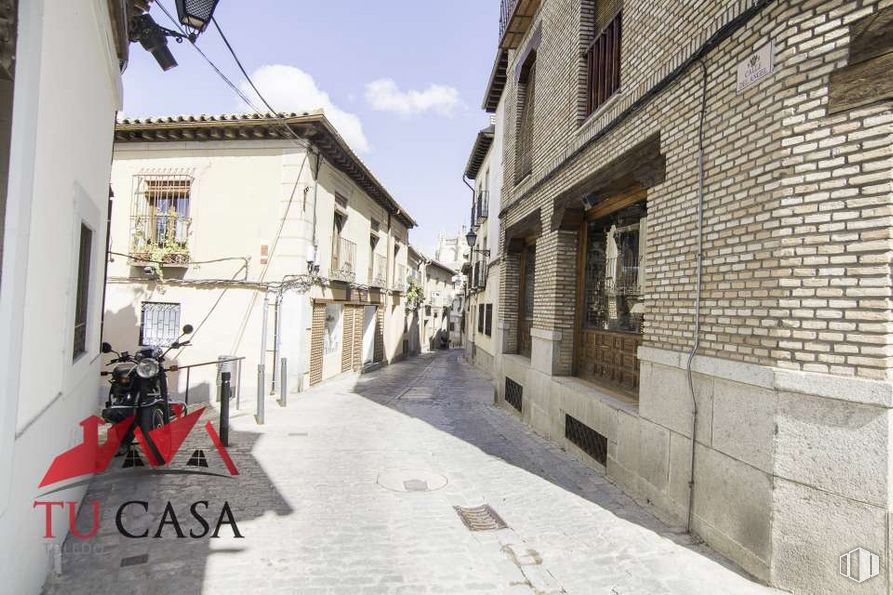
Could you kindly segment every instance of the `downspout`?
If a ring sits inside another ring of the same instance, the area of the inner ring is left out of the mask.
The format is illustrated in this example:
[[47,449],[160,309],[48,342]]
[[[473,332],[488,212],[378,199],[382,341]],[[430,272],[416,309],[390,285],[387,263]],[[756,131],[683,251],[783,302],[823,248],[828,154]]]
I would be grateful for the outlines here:
[[699,62],[702,70],[702,96],[699,122],[698,143],[698,201],[696,283],[694,310],[693,345],[688,357],[686,367],[687,377],[692,406],[692,438],[687,527],[688,533],[692,535],[695,487],[695,461],[697,434],[698,409],[693,378],[692,365],[700,345],[700,316],[702,293],[704,198],[704,130],[707,102],[708,69],[703,60]]
[[273,332],[273,355],[271,377],[271,395],[275,394],[276,388],[277,375],[279,368],[279,361],[278,357],[280,349],[280,308],[283,294],[281,290],[276,293],[274,305]]
[[312,243],[314,254],[314,264],[316,264],[318,246],[317,233],[318,194],[319,176],[322,160],[321,154],[317,149],[316,154],[316,166],[314,176],[313,207]]

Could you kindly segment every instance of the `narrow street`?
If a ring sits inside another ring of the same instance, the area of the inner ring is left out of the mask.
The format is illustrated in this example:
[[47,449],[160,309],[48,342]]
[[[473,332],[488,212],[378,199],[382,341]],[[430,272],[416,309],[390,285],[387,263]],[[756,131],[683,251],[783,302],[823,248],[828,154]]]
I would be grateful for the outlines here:
[[[97,499],[103,504],[100,534],[88,549],[70,535],[64,549],[61,575],[51,578],[45,591],[50,594],[134,593],[555,593],[604,594],[631,593],[760,593],[768,590],[737,574],[706,548],[688,546],[688,537],[670,530],[600,476],[527,429],[510,413],[492,406],[492,385],[454,350],[415,358],[360,377],[341,378],[293,398],[283,409],[271,398],[267,403],[267,424],[258,427],[245,402],[234,413],[230,452],[240,474],[234,478],[169,474],[134,475],[132,469],[118,469],[94,481],[78,519],[82,531],[89,527],[88,504]],[[219,539],[189,539],[189,529],[201,529],[188,511],[194,501],[209,501],[207,517],[213,530],[223,500],[229,503],[244,539],[233,539],[230,526],[223,525]],[[148,500],[149,512],[130,506],[122,520],[131,533],[155,532],[169,499],[187,536],[178,540],[169,524],[160,538],[128,539],[115,528],[115,511],[126,500]],[[453,507],[476,507],[488,503],[508,527],[496,530],[470,531]],[[193,452],[188,441],[171,466]],[[215,471],[214,453],[208,450],[209,471]]]

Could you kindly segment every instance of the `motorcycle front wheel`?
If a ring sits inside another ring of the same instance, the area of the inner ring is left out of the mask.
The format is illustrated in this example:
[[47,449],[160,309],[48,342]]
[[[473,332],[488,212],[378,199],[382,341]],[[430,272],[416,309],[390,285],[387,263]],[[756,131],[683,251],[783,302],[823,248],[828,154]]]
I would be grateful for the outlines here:
[[162,427],[164,424],[164,413],[163,406],[159,404],[154,406],[141,408],[139,411],[139,424],[143,439],[147,442],[146,446],[151,452],[155,460],[164,464],[166,462],[152,440],[149,434],[152,430]]

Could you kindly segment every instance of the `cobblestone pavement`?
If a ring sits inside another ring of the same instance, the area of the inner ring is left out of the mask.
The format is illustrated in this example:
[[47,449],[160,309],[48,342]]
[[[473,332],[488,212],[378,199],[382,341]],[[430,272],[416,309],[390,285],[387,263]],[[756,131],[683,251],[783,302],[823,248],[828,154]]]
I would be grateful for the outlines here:
[[[340,378],[291,399],[286,409],[267,401],[267,425],[257,426],[249,409],[234,412],[230,451],[240,474],[236,477],[161,474],[123,468],[94,479],[86,502],[101,501],[100,534],[88,547],[70,536],[62,552],[62,574],[49,579],[46,594],[155,593],[461,593],[698,594],[770,592],[739,574],[705,547],[687,545],[687,538],[666,527],[602,477],[527,429],[512,413],[492,406],[493,386],[454,350],[415,358],[360,377]],[[195,501],[208,501],[207,520],[213,530],[224,501],[229,502],[243,539],[234,538],[232,528],[224,524],[217,539],[188,537],[203,528],[188,511]],[[489,503],[508,527],[474,533],[462,523],[453,506],[471,507]],[[210,472],[228,474],[204,431],[193,433],[170,467],[182,469],[197,448],[203,448]],[[115,528],[115,511],[127,500],[148,500],[149,513],[136,506],[127,507],[120,520],[130,533],[150,532],[150,538],[128,539]],[[157,531],[169,499],[186,536],[179,540],[170,522]],[[83,531],[90,527],[89,506],[83,506],[78,522]]]

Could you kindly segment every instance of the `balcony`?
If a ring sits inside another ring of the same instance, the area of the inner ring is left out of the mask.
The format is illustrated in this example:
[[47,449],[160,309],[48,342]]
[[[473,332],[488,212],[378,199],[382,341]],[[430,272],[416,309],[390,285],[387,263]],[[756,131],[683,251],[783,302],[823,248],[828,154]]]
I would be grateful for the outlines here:
[[160,211],[151,208],[145,213],[132,217],[132,223],[130,252],[131,258],[137,261],[156,261],[165,266],[187,266],[190,261],[190,256],[188,244],[189,228],[192,220],[173,208],[166,211]]
[[331,279],[346,282],[350,282],[355,280],[356,266],[356,244],[343,238],[337,238],[334,244],[330,274]]
[[387,259],[385,256],[377,255],[373,255],[372,262],[372,266],[370,266],[368,274],[370,287],[383,288],[386,286],[386,277]]
[[476,218],[475,223],[479,224],[488,217],[489,192],[485,190],[478,192],[475,205],[476,213]]
[[541,4],[541,0],[502,0],[501,4],[499,28],[500,44],[501,49],[517,49],[528,31]]
[[407,278],[408,270],[407,266],[398,264],[395,268],[395,277],[392,289],[401,292],[407,290]]

